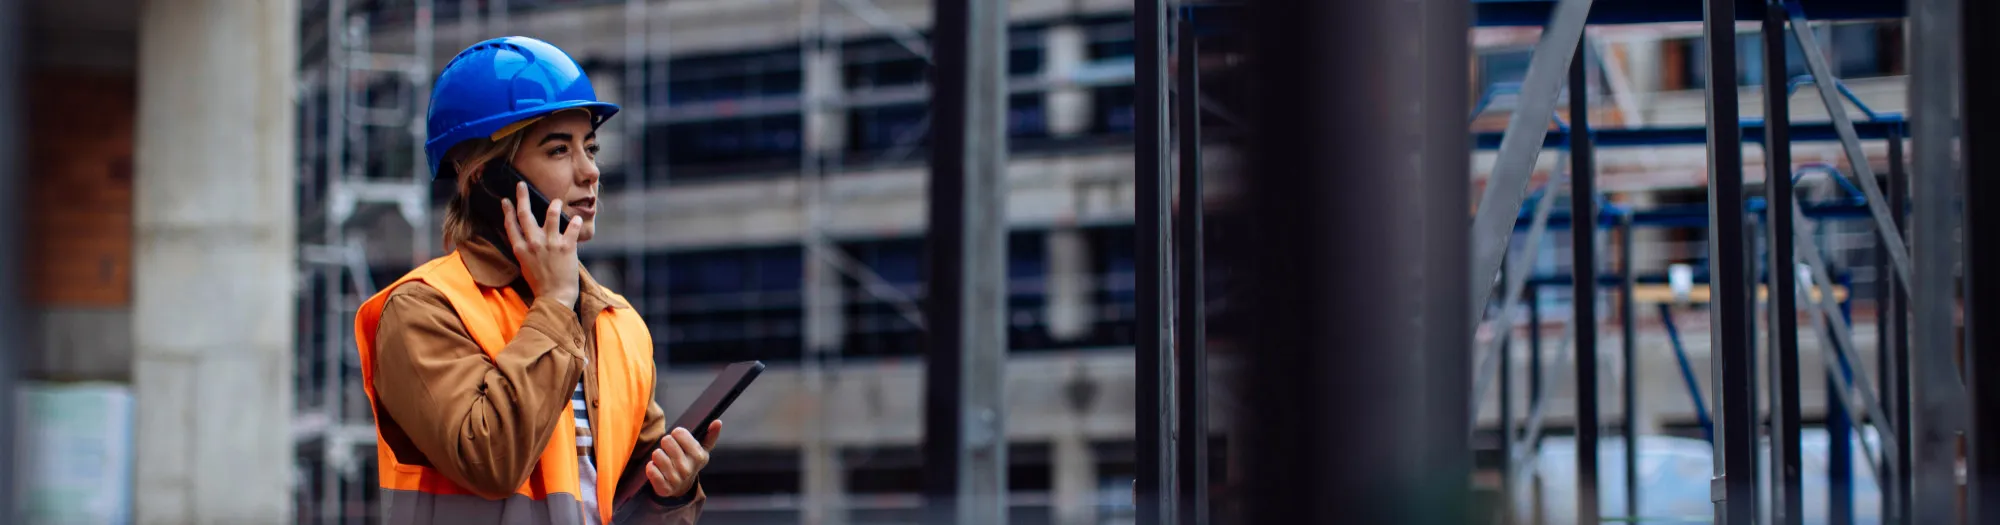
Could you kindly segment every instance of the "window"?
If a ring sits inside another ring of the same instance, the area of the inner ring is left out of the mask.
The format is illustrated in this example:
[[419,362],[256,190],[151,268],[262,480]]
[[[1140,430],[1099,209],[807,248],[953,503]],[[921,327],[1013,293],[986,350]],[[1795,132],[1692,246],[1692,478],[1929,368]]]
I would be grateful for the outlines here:
[[646,278],[649,296],[667,298],[666,326],[655,327],[654,340],[665,344],[667,352],[657,358],[671,363],[718,363],[754,359],[773,361],[797,360],[802,346],[801,251],[798,245],[674,253],[649,258],[647,267],[653,270]]

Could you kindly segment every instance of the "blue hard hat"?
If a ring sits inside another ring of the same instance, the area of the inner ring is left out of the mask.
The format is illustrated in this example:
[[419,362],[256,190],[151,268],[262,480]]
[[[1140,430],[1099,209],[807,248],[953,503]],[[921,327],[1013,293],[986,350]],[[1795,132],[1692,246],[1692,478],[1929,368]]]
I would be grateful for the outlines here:
[[593,126],[601,125],[620,109],[617,105],[598,101],[593,86],[574,59],[553,45],[534,38],[510,36],[480,42],[459,53],[444,68],[434,85],[428,111],[425,150],[433,178],[437,177],[441,160],[451,148],[468,139],[489,138],[514,123],[568,109],[584,109],[591,113]]

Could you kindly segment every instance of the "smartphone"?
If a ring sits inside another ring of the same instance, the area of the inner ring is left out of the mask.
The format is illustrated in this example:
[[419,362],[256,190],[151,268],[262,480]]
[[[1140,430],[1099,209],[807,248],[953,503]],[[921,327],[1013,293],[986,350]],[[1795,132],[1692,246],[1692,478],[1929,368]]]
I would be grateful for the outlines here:
[[[513,212],[511,210],[500,210],[501,198],[511,199],[516,197],[516,185],[525,181],[525,177],[510,163],[496,160],[488,163],[479,181],[479,185],[493,198],[489,199],[475,199],[473,212],[500,220],[505,220],[497,214]],[[532,224],[521,224],[525,228],[536,228],[547,216],[547,211],[553,202],[530,183],[526,185],[529,196],[528,204],[536,222]],[[571,217],[564,211],[558,210],[558,232],[566,231]],[[505,243],[496,243],[496,246],[505,246]]]

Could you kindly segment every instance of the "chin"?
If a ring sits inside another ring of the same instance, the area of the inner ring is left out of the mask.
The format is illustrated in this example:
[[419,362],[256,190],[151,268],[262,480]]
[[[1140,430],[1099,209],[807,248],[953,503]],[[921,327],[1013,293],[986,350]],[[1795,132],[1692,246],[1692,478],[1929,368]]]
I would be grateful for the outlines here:
[[587,221],[582,224],[581,230],[578,234],[578,243],[585,242],[592,240],[594,236],[594,221]]

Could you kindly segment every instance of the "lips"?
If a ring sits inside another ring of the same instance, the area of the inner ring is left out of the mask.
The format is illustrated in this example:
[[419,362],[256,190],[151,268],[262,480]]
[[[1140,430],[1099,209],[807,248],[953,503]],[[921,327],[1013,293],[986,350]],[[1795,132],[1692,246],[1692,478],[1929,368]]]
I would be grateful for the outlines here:
[[597,212],[597,198],[593,197],[585,197],[568,203],[567,207],[574,214],[586,220],[592,220]]

